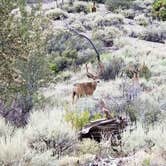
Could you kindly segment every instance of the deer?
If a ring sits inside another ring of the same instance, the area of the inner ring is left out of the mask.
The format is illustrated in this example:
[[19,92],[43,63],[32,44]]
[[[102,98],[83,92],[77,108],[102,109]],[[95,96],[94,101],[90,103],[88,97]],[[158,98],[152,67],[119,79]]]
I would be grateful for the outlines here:
[[100,81],[94,81],[92,82],[87,82],[79,83],[75,83],[74,86],[72,94],[72,103],[74,103],[75,95],[77,98],[77,99],[84,96],[89,96],[93,95],[93,94],[96,89],[97,85],[99,82]]
[[93,95],[93,94],[96,89],[97,85],[100,81],[96,79],[99,79],[100,74],[103,72],[104,68],[103,64],[100,61],[99,64],[98,63],[100,70],[97,75],[95,75],[89,72],[88,70],[88,66],[86,63],[86,73],[87,77],[92,79],[94,80],[90,82],[76,83],[75,82],[74,86],[72,94],[72,103],[74,103],[75,95],[77,98],[77,99],[84,96],[89,96]]

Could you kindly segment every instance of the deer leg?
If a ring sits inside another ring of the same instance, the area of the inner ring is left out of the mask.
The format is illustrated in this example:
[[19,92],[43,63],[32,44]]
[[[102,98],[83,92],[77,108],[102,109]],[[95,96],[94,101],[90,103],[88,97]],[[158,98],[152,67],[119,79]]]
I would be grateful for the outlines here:
[[76,92],[73,91],[72,96],[72,102],[74,105],[74,101],[76,93]]

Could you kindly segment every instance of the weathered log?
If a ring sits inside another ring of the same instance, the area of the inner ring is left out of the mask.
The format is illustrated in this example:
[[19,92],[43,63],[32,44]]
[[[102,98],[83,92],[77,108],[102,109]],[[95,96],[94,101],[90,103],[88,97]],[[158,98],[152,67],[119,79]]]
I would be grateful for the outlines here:
[[106,138],[111,138],[111,142],[113,146],[114,146],[117,141],[117,139],[119,143],[116,143],[116,144],[120,145],[121,140],[121,136],[120,135],[123,131],[127,125],[127,121],[124,119],[120,117],[112,119],[100,119],[96,121],[91,122],[91,123],[83,127],[83,128],[79,133],[79,137],[82,141],[83,138],[88,138],[96,140],[98,142],[100,142],[102,139],[102,135],[106,136]]

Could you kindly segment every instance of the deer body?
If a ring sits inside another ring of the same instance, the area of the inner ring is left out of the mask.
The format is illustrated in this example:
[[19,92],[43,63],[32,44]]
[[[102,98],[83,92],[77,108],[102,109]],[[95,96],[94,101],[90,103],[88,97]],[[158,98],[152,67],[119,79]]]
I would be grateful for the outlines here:
[[94,92],[97,86],[97,83],[99,82],[95,81],[94,82],[90,82],[78,83],[74,84],[73,92],[72,97],[74,103],[75,96],[78,98],[85,96],[89,96],[93,95]]

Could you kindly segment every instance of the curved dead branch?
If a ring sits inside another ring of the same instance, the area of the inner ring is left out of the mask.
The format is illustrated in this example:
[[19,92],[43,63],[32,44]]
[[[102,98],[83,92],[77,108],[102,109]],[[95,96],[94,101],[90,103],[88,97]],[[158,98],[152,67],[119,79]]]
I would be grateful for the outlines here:
[[95,51],[97,55],[97,57],[98,63],[102,62],[100,60],[100,55],[97,49],[91,39],[85,35],[79,32],[78,31],[71,27],[63,20],[65,24],[67,29],[72,32],[78,35],[79,36],[84,38],[87,39],[92,46]]

